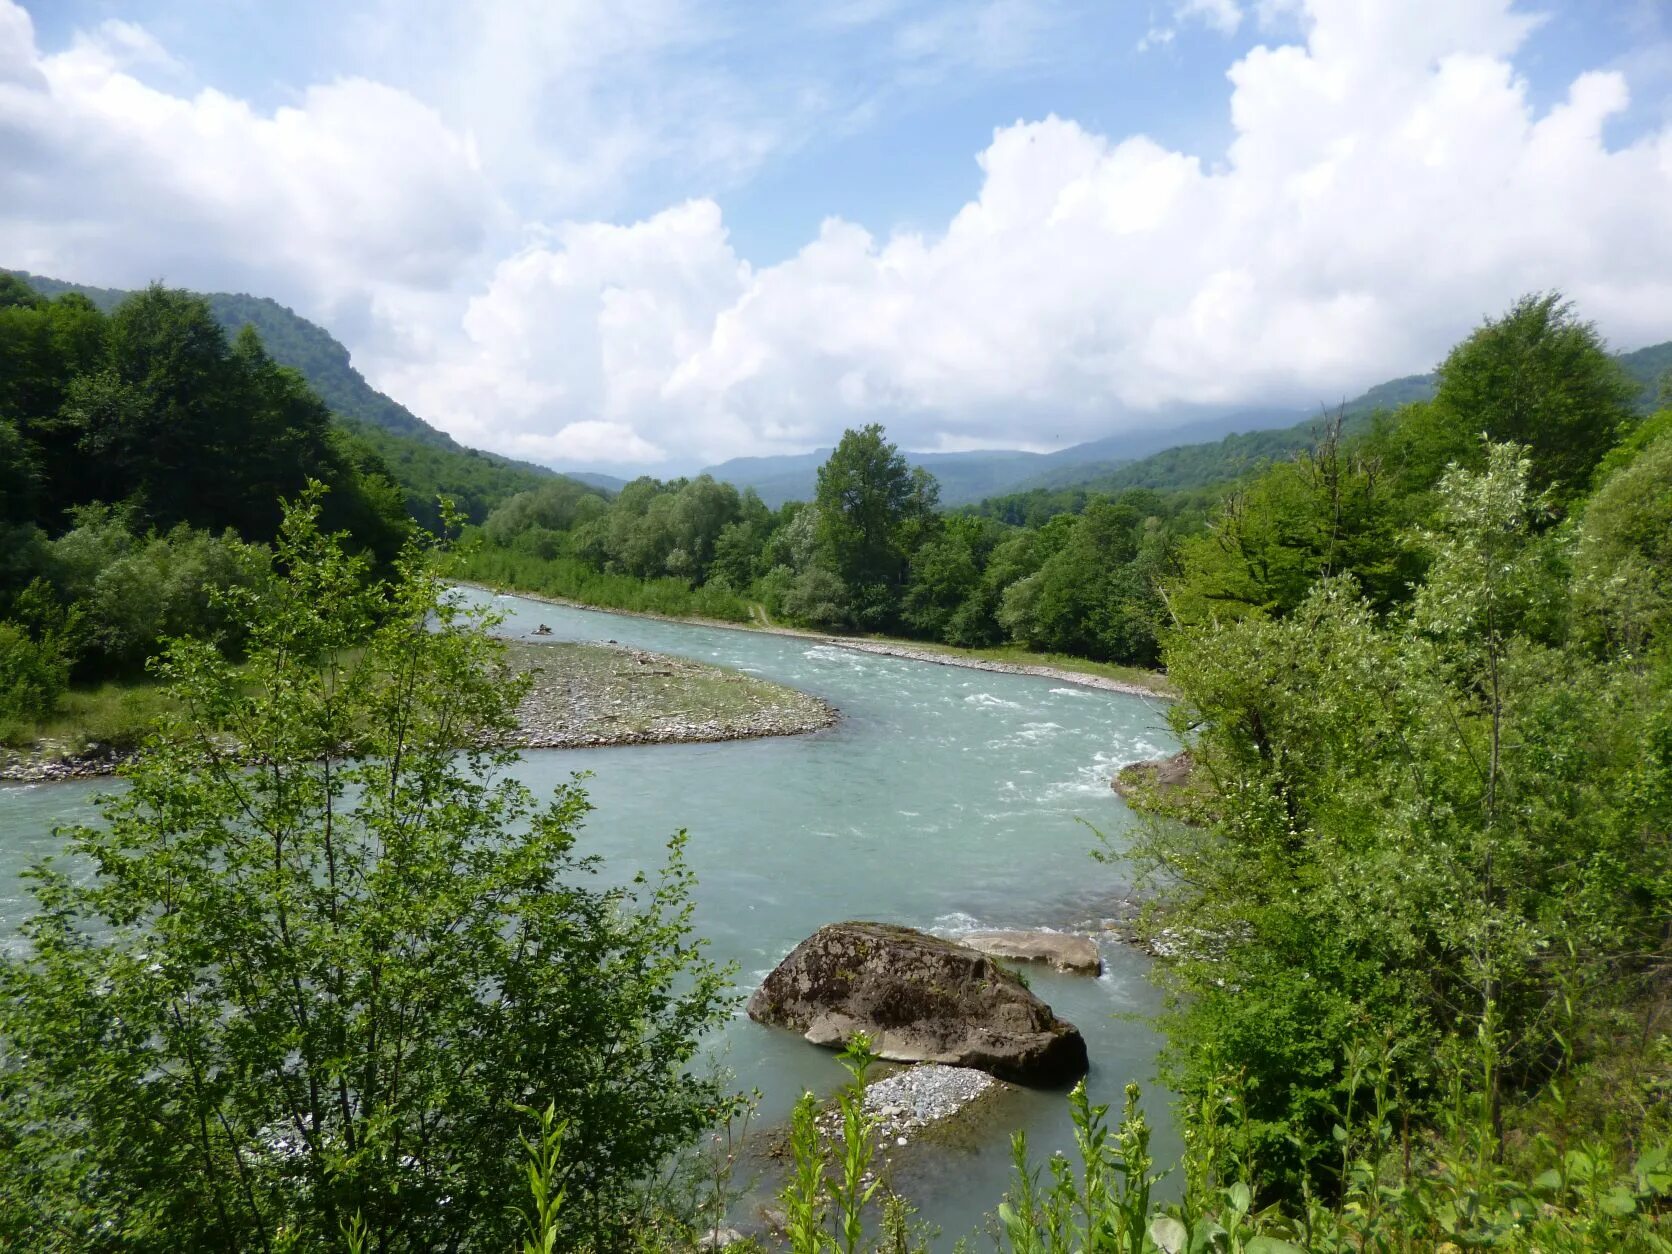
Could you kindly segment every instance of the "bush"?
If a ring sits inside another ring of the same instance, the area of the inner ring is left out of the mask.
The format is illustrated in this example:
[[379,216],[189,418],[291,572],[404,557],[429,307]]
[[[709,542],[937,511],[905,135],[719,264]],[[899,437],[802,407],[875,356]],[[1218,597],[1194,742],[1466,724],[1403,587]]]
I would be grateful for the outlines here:
[[67,686],[70,663],[59,640],[53,636],[39,641],[20,625],[12,622],[0,622],[0,721],[26,721],[49,717]]
[[81,610],[84,675],[136,675],[167,638],[185,635],[218,640],[236,653],[244,630],[218,595],[236,586],[249,587],[266,578],[270,558],[264,546],[246,544],[229,532],[219,536],[181,525],[165,534],[134,535],[128,515],[99,505],[77,511],[77,526],[46,546],[45,568],[60,597]]
[[527,1108],[550,1105],[574,1153],[559,1248],[623,1248],[644,1180],[729,1106],[720,1081],[691,1072],[699,1037],[727,1016],[725,981],[689,936],[689,884],[677,837],[661,877],[616,890],[589,883],[596,864],[576,851],[587,797],[571,784],[543,804],[506,775],[506,741],[522,691],[482,620],[443,600],[443,581],[412,548],[389,585],[367,584],[366,565],[320,534],[313,504],[289,511],[278,547],[283,580],[234,589],[214,601],[249,634],[249,662],[238,667],[210,641],[174,641],[162,667],[177,702],[145,754],[125,770],[130,788],[104,801],[104,823],[69,833],[79,871],[34,870],[36,912],[0,963],[0,1246],[84,1250],[337,1248],[351,1229],[367,1250],[507,1248],[518,1230]]

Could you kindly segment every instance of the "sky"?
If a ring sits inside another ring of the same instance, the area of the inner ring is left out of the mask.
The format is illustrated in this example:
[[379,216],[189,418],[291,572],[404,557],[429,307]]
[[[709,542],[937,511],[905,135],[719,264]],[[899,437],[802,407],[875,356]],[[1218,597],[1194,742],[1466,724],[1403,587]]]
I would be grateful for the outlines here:
[[654,0],[0,0],[0,265],[101,286],[169,284],[271,296],[333,331],[371,382],[465,443],[565,468],[679,474],[734,456],[807,451],[874,420],[906,449],[1048,448],[1245,409],[1313,411],[1385,379],[1430,369],[1450,345],[1525,292],[1559,289],[1621,350],[1672,338],[1672,0],[825,0],[820,4]]

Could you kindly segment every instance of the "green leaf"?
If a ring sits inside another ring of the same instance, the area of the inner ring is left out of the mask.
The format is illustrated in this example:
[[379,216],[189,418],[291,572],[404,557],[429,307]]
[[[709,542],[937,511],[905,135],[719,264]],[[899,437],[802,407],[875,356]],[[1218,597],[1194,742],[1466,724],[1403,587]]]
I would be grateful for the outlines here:
[[1189,1241],[1189,1233],[1184,1224],[1175,1217],[1167,1215],[1157,1215],[1152,1221],[1149,1227],[1149,1237],[1167,1254],[1183,1254]]
[[1603,1211],[1613,1216],[1623,1216],[1631,1214],[1637,1209],[1637,1201],[1630,1191],[1622,1186],[1617,1186],[1601,1198],[1600,1205]]
[[1250,1189],[1246,1183],[1239,1181],[1226,1188],[1225,1192],[1229,1206],[1239,1216],[1247,1214],[1252,1202]]

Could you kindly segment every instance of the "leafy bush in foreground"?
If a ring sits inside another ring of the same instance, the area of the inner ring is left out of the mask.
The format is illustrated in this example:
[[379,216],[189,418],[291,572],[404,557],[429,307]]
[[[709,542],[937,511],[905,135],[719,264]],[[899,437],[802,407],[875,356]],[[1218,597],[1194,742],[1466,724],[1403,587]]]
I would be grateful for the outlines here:
[[24,927],[27,948],[0,961],[0,1244],[27,1249],[337,1249],[351,1227],[375,1250],[506,1247],[515,1231],[526,1106],[549,1104],[570,1129],[565,1218],[597,1246],[614,1248],[634,1224],[644,1180],[728,1106],[719,1082],[690,1072],[698,1036],[725,1015],[725,980],[692,942],[679,838],[660,878],[625,891],[589,885],[595,863],[575,849],[587,798],[572,784],[544,804],[502,773],[514,754],[501,747],[521,692],[480,619],[445,602],[437,571],[410,546],[390,584],[368,582],[363,562],[320,533],[313,501],[288,512],[278,546],[282,580],[229,590],[224,601],[248,636],[248,662],[237,668],[209,642],[176,640],[161,667],[178,700],[147,754],[127,770],[128,791],[104,801],[105,823],[68,834],[78,865],[32,872],[39,911]]

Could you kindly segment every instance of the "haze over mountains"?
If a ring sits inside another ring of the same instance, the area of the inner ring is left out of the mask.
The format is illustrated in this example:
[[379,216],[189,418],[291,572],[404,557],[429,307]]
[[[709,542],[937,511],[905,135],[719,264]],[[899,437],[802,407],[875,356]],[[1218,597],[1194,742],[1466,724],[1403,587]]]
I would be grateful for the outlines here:
[[[908,453],[909,459],[937,476],[943,505],[970,504],[985,498],[1040,488],[1088,487],[1112,492],[1131,487],[1160,488],[1194,487],[1230,479],[1264,462],[1289,455],[1309,445],[1328,407],[1322,406],[1308,415],[1284,410],[1243,410],[1212,419],[1169,423],[1162,417],[1153,428],[1121,434],[1043,454],[1001,449],[953,453]],[[773,508],[790,499],[812,499],[817,469],[832,450],[821,449],[809,454],[735,459],[704,469],[716,479],[756,490]],[[1390,380],[1340,404],[1349,432],[1368,426],[1375,413],[1432,397],[1436,380],[1430,373]],[[1672,362],[1672,341],[1615,356],[1622,366],[1642,387],[1641,409],[1650,410]]]

